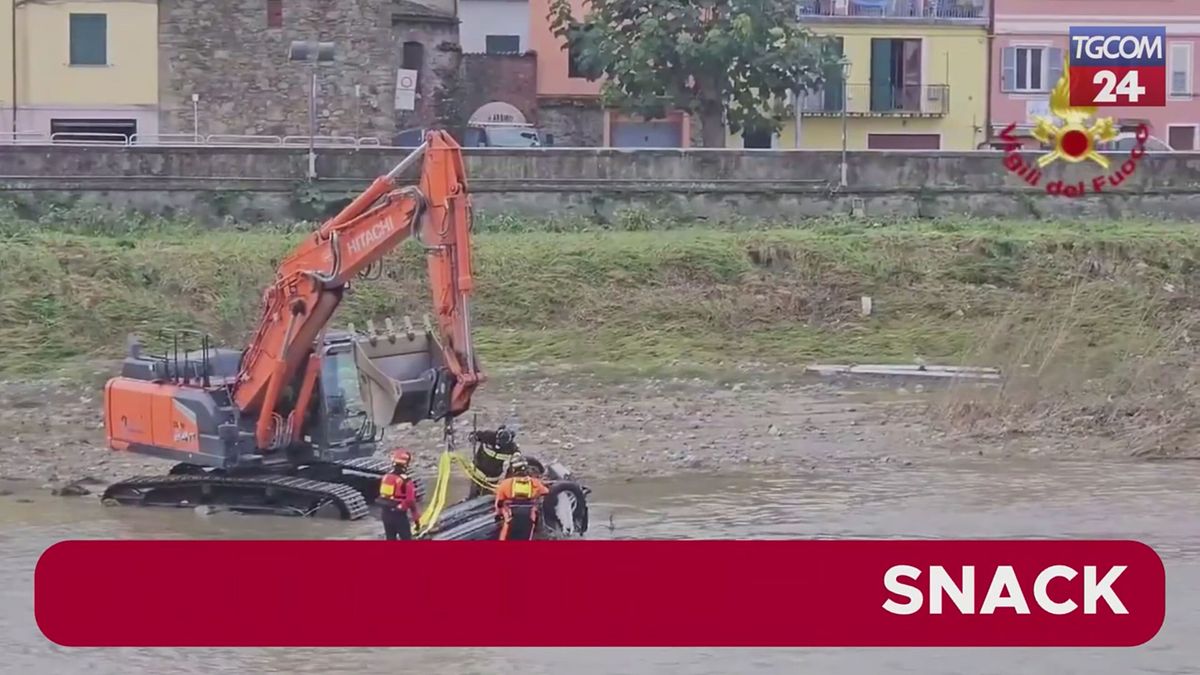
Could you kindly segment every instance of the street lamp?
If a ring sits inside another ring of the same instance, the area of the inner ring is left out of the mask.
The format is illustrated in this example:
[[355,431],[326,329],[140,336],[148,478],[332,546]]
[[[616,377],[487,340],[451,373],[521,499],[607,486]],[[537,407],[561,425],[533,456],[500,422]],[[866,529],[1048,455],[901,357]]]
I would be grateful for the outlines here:
[[843,189],[848,186],[847,143],[847,118],[848,96],[848,79],[851,65],[850,61],[844,54],[840,60],[840,64],[842,75],[842,104],[841,108],[842,128],[842,147],[840,173],[840,184]]
[[288,56],[290,61],[299,62],[308,62],[312,64],[310,76],[309,101],[309,135],[308,178],[316,178],[315,143],[315,138],[317,111],[316,101],[317,95],[317,69],[320,63],[330,62],[334,60],[335,46],[333,42],[304,41],[294,41],[290,44]]

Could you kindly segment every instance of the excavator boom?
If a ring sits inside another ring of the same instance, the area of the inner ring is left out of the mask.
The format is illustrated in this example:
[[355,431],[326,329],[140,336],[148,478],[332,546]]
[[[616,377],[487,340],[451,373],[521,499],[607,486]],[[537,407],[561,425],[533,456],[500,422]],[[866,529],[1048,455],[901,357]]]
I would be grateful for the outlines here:
[[[377,426],[440,416],[457,416],[469,409],[472,393],[482,380],[471,343],[469,299],[473,289],[470,248],[470,204],[460,146],[445,131],[431,131],[424,144],[303,241],[280,265],[274,283],[265,290],[259,322],[244,357],[234,385],[233,401],[241,413],[256,416],[255,443],[263,451],[286,446],[298,437],[311,391],[310,377],[314,377],[321,363],[312,348],[339,305],[349,282],[413,235],[424,243],[437,326],[432,341],[391,350],[359,340],[355,350],[368,411]],[[422,399],[405,396],[400,383],[425,381],[434,366],[448,374],[447,381],[427,383],[431,387],[447,386],[448,405],[431,412],[412,408]],[[287,410],[282,403],[283,394],[302,371],[305,375],[296,404]],[[397,178],[421,161],[421,171],[418,186],[397,187]]]

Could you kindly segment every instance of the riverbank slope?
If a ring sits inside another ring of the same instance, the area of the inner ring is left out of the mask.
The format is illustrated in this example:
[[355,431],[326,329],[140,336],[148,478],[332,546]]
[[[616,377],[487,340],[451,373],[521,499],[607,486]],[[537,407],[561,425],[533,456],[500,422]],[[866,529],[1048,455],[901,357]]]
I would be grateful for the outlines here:
[[[796,379],[795,373],[809,362],[924,362],[998,366],[1008,378],[1003,388],[960,387],[913,402],[900,422],[923,425],[915,441],[934,433],[969,435],[980,443],[1042,437],[1135,453],[1175,456],[1191,452],[1196,389],[1194,328],[1200,233],[1186,227],[1128,223],[1091,227],[1078,224],[972,221],[898,223],[810,222],[794,227],[747,223],[655,229],[657,222],[633,220],[619,228],[504,221],[483,222],[475,237],[478,295],[475,310],[479,354],[497,384],[480,399],[493,425],[516,413],[548,444],[598,472],[704,469],[778,459],[801,438],[770,419],[770,411],[824,396]],[[164,328],[202,328],[228,344],[242,345],[258,312],[259,296],[280,258],[305,235],[296,226],[213,231],[176,223],[76,221],[61,215],[35,222],[7,219],[0,229],[0,376],[5,377],[0,474],[48,480],[73,453],[115,461],[102,448],[99,387],[133,330],[148,339]],[[421,252],[411,244],[391,256],[381,278],[359,283],[338,316],[338,324],[429,311]],[[821,414],[790,408],[816,431],[845,428],[849,438],[870,436],[865,418],[822,423]],[[583,459],[588,437],[610,437],[600,460]],[[638,420],[629,435],[611,435],[623,416]],[[880,449],[893,442],[890,427],[879,435]],[[66,377],[70,384],[46,384],[50,376]],[[1033,440],[1040,452],[1059,447]]]

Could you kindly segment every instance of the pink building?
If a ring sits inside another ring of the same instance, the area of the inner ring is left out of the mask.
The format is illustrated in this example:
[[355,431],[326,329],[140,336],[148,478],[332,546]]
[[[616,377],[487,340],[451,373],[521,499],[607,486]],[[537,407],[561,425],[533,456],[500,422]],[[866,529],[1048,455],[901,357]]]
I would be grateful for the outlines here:
[[[530,46],[537,54],[537,84],[539,125],[554,137],[556,145],[635,147],[689,147],[692,134],[689,116],[683,113],[673,113],[665,119],[647,121],[601,108],[599,104],[600,81],[590,81],[579,74],[562,40],[551,32],[549,18],[550,0],[529,0]],[[581,20],[589,9],[582,0],[572,0],[575,17]]]
[[1167,106],[1163,108],[1101,108],[1099,114],[1113,117],[1119,124],[1132,128],[1141,122],[1149,125],[1152,135],[1177,150],[1200,149],[1200,102],[1194,98],[1196,75],[1197,44],[1200,40],[1200,1],[1182,0],[994,0],[994,39],[992,49],[990,124],[993,138],[1011,123],[1018,124],[1017,135],[1027,137],[1033,115],[1048,115],[1048,97],[1061,74],[1071,26],[1165,26],[1167,35]]

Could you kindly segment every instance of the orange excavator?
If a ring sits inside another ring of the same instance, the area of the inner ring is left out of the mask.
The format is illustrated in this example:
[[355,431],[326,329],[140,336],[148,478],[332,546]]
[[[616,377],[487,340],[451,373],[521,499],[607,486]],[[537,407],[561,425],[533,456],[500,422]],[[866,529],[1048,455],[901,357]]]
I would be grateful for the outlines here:
[[[474,285],[470,242],[471,212],[461,148],[446,131],[430,131],[420,147],[309,236],[281,263],[274,281],[264,292],[262,313],[247,349],[214,348],[208,335],[181,331],[169,333],[162,351],[150,356],[138,340],[132,341],[120,372],[105,387],[105,424],[110,449],[176,460],[168,475],[135,477],[109,485],[103,496],[105,503],[163,506],[217,505],[242,510],[304,515],[328,513],[352,520],[366,515],[389,463],[375,457],[385,427],[428,420],[445,421],[447,440],[453,437],[453,420],[470,409],[473,392],[485,379],[475,357],[471,336],[470,300]],[[408,318],[399,328],[389,319],[382,331],[369,322],[366,333],[330,330],[328,324],[353,279],[375,271],[385,255],[413,236],[425,250],[436,319],[417,329]],[[417,186],[399,186],[400,175],[421,163]]]

